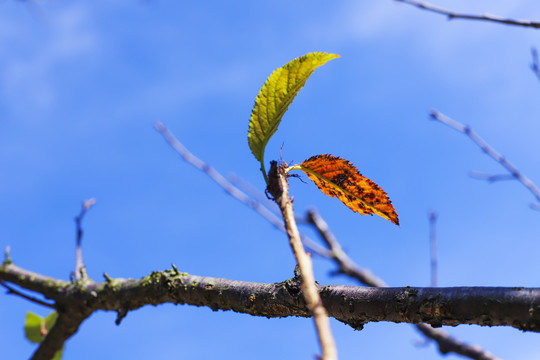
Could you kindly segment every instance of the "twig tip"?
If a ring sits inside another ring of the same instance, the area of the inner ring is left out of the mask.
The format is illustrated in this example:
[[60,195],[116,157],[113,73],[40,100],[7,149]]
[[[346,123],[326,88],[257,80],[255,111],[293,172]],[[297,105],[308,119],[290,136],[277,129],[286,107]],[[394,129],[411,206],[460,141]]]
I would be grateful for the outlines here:
[[431,120],[437,120],[438,118],[440,113],[436,110],[433,109],[429,111],[429,116]]
[[5,251],[4,265],[8,265],[12,264],[12,260],[10,256],[10,245],[6,246]]
[[103,276],[105,279],[107,283],[111,283],[113,281],[112,278],[109,277],[107,273],[106,274],[104,271]]
[[166,129],[165,125],[161,122],[159,121],[155,121],[154,123],[154,127],[157,131],[161,132],[165,130]]
[[96,198],[91,198],[83,202],[83,206],[84,210],[88,210],[93,206],[96,204]]

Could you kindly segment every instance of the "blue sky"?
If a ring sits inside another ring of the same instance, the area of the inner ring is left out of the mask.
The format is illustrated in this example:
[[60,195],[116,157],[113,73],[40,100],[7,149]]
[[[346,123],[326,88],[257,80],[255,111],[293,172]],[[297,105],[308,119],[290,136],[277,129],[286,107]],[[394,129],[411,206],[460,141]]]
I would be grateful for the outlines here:
[[[171,262],[187,273],[259,282],[279,282],[291,277],[294,263],[286,237],[180,159],[152,127],[153,121],[162,120],[191,151],[226,175],[234,173],[263,191],[265,184],[247,144],[247,128],[254,97],[272,70],[310,51],[325,51],[342,55],[316,71],[289,110],[267,149],[266,160],[278,159],[281,145],[284,159],[298,163],[316,154],[329,153],[349,159],[366,175],[388,192],[400,217],[400,228],[381,218],[357,215],[334,199],[326,198],[312,185],[292,180],[291,190],[299,216],[315,205],[353,259],[385,280],[391,286],[429,286],[428,211],[438,212],[440,286],[538,286],[540,213],[529,209],[533,196],[517,182],[487,183],[469,178],[469,170],[500,174],[501,168],[461,134],[427,118],[432,107],[473,128],[534,181],[540,182],[540,168],[535,164],[540,148],[540,82],[529,69],[531,46],[540,47],[540,31],[477,22],[455,21],[389,0],[354,1],[190,2],[184,1],[120,1],[46,1],[31,5],[11,0],[0,5],[0,248],[10,245],[15,264],[51,276],[67,279],[74,266],[75,219],[82,201],[95,196],[97,203],[84,220],[83,256],[91,277],[101,282],[103,271],[114,277],[141,277],[155,270],[169,269]],[[95,313],[66,345],[65,359],[111,359],[310,358],[319,351],[310,319],[268,319],[187,306],[164,305],[131,312],[117,328],[114,313]],[[341,358],[399,359],[438,359],[434,345],[418,346],[423,339],[407,324],[369,324],[359,333],[337,322],[332,322]],[[536,359],[540,357],[538,334],[524,334],[514,329],[461,326],[447,330],[465,341],[481,345],[504,359]],[[10,295],[0,297],[0,334],[5,358],[27,358],[35,346],[24,339],[22,327],[27,310],[46,315],[48,311]],[[540,5],[535,1],[440,1],[436,4],[464,12],[487,13],[540,20]],[[315,258],[315,274],[320,283],[354,284],[346,278],[329,276],[334,266],[325,259]],[[315,238],[310,228],[301,230]]]

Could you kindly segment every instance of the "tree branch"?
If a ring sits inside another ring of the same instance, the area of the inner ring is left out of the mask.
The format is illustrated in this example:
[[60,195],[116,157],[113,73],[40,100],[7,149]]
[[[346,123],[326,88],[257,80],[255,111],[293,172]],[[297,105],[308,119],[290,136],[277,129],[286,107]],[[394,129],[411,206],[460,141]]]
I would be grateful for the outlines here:
[[[308,222],[313,225],[330,250],[331,258],[338,264],[339,272],[349,276],[368,286],[379,287],[386,287],[387,285],[380,279],[373,275],[367,270],[361,268],[353,262],[343,250],[326,223],[313,208],[308,213]],[[427,337],[437,342],[440,352],[444,354],[452,352],[477,360],[500,360],[496,356],[476,345],[470,345],[462,342],[452,337],[445,331],[441,329],[435,329],[431,325],[420,323],[415,327]]]
[[540,64],[539,59],[538,52],[536,48],[532,48],[531,51],[532,58],[531,69],[537,77],[539,81],[540,79]]
[[430,245],[430,258],[431,280],[431,286],[435,287],[438,286],[438,267],[437,244],[437,233],[436,231],[437,215],[433,210],[429,214],[429,229],[430,237],[429,235]]
[[512,164],[503,156],[494,149],[469,127],[450,118],[435,110],[432,110],[430,114],[431,118],[440,122],[466,135],[484,151],[489,156],[495,160],[509,172],[511,176],[517,180],[531,192],[538,202],[540,202],[540,189],[527,177],[520,172],[519,169]]
[[284,231],[283,222],[275,214],[260,203],[251,198],[235,186],[216,170],[211,166],[202,160],[198,158],[187,149],[183,145],[170,131],[165,125],[160,122],[156,122],[154,125],[155,129],[162,135],[167,142],[181,157],[184,160],[208,176],[227,193],[252,209],[264,218],[274,226],[280,230]]
[[[73,316],[74,312],[81,314],[77,321],[97,310],[112,311],[131,311],[146,305],[157,305],[166,303],[185,304],[208,307],[214,310],[229,310],[263,317],[311,316],[301,293],[300,283],[296,277],[280,283],[266,284],[192,275],[171,270],[155,272],[140,279],[112,279],[104,282],[72,283],[48,277],[9,264],[0,266],[0,280],[6,281],[56,300],[59,313]],[[445,325],[474,324],[485,326],[511,326],[524,331],[540,332],[540,288],[469,287],[429,288],[400,287],[394,288],[372,288],[338,285],[318,285],[317,289],[329,315],[356,329],[368,322],[389,321],[399,323],[414,323],[425,322],[437,326]]]
[[0,285],[6,289],[7,289],[7,294],[11,294],[16,295],[36,304],[55,309],[55,308],[54,304],[51,304],[41,300],[25,294],[13,288],[6,284],[2,281],[0,281]]
[[[308,210],[307,219],[309,224],[313,225],[329,249],[329,257],[335,261],[338,265],[337,273],[343,274],[357,280],[362,284],[372,287],[387,287],[388,285],[381,279],[376,276],[369,270],[359,267],[345,252],[329,228],[326,222],[323,220],[315,209]],[[325,256],[325,254],[321,254],[321,256]]]
[[485,180],[490,183],[496,182],[498,181],[515,180],[515,177],[511,174],[489,174],[476,171],[471,171],[470,173],[469,171],[469,176],[476,179]]
[[78,280],[86,280],[88,276],[83,262],[82,253],[82,237],[83,233],[82,226],[82,221],[86,213],[96,202],[95,198],[92,198],[83,202],[80,214],[75,218],[76,226],[76,256],[75,279]]
[[[55,323],[32,356],[30,360],[49,360],[53,358],[57,352],[61,350],[68,339],[77,332],[80,325],[92,312],[85,308],[76,307],[70,304],[70,309],[67,311],[59,311],[59,315]],[[76,310],[79,308],[83,311],[81,312]]]
[[289,239],[291,248],[297,261],[300,272],[301,282],[300,287],[308,309],[314,320],[322,353],[321,359],[326,360],[337,360],[337,350],[331,330],[327,312],[321,300],[315,280],[311,258],[305,251],[301,239],[294,215],[292,199],[289,198],[287,175],[285,171],[286,163],[278,165],[276,161],[272,161],[270,170],[268,175],[269,183],[267,190],[272,196],[281,211]]
[[442,354],[447,354],[453,352],[472,359],[479,360],[502,360],[478,345],[471,345],[463,342],[449,335],[447,332],[440,329],[436,329],[427,324],[417,324],[416,328],[427,337],[433,340],[438,344],[439,350]]
[[423,2],[412,0],[394,0],[396,1],[405,3],[422,9],[440,14],[447,16],[448,20],[457,19],[478,20],[482,21],[486,21],[510,25],[532,28],[540,29],[540,22],[537,22],[529,20],[521,20],[504,18],[497,16],[489,14],[475,15],[458,13]]

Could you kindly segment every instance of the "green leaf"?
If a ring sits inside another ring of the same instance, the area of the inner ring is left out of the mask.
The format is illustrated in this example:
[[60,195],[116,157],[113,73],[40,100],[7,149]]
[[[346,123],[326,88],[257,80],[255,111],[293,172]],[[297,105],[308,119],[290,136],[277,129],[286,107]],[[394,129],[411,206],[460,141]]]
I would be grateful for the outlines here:
[[40,343],[44,337],[41,333],[41,329],[43,318],[38,315],[28,311],[27,314],[24,328],[26,337],[28,340],[34,343]]
[[261,170],[268,183],[267,175],[264,166],[264,154],[265,148],[269,140],[276,131],[283,116],[295,97],[316,68],[335,58],[339,57],[338,55],[320,52],[313,52],[293,60],[282,67],[277,69],[269,76],[256,98],[249,125],[248,138],[248,142],[251,150],[255,157],[261,164]]
[[63,346],[61,350],[58,351],[52,359],[53,360],[61,360],[63,354],[64,346]]
[[[56,321],[58,317],[58,312],[53,312],[45,318],[43,318],[38,315],[28,311],[27,314],[25,324],[25,334],[27,339],[34,343],[41,343],[45,337],[44,333],[46,334],[52,328]],[[61,360],[63,352],[64,347],[55,354],[52,360]],[[41,330],[44,328],[46,331]]]
[[58,313],[56,312],[52,312],[52,313],[48,315],[45,319],[45,327],[48,332],[51,328],[52,328],[56,321],[58,317]]

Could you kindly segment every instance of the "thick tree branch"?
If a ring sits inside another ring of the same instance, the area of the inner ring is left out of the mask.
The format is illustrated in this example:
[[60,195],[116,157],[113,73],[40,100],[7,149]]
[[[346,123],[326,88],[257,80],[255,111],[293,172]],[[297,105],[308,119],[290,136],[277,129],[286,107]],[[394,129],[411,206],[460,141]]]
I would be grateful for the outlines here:
[[524,27],[535,28],[537,29],[540,28],[540,22],[538,22],[527,20],[510,19],[497,16],[489,14],[475,15],[458,13],[442,8],[433,5],[428,3],[412,0],[394,0],[396,1],[405,3],[422,9],[440,14],[447,16],[448,20],[457,19],[478,20],[482,21],[486,21]]
[[42,294],[46,298],[57,301],[65,298],[67,290],[72,284],[69,282],[52,278],[42,275],[20,268],[9,261],[0,265],[0,280],[17,285],[22,288]]
[[[154,272],[140,279],[113,279],[100,283],[72,283],[36,274],[12,264],[0,265],[0,279],[42,294],[48,298],[56,300],[58,312],[73,316],[73,312],[81,314],[77,321],[98,310],[111,311],[131,311],[146,305],[157,305],[166,303],[185,304],[208,307],[214,310],[231,310],[256,316],[273,317],[295,316],[310,317],[310,312],[306,305],[301,292],[299,278],[294,278],[280,283],[266,284],[191,275],[173,270]],[[540,332],[540,288],[468,287],[434,288],[414,288],[410,287],[388,288],[372,288],[338,285],[316,286],[329,315],[357,329],[367,322],[389,321],[399,323],[429,323],[435,326],[447,325],[474,324],[485,326],[511,326],[524,331]]]
[[31,357],[31,360],[49,360],[53,358],[55,354],[63,348],[65,342],[73,335],[77,332],[80,325],[87,317],[91,315],[92,311],[89,311],[86,307],[74,306],[74,304],[69,304],[69,310],[65,311],[59,311],[59,315],[54,325],[40,344],[38,348]]

